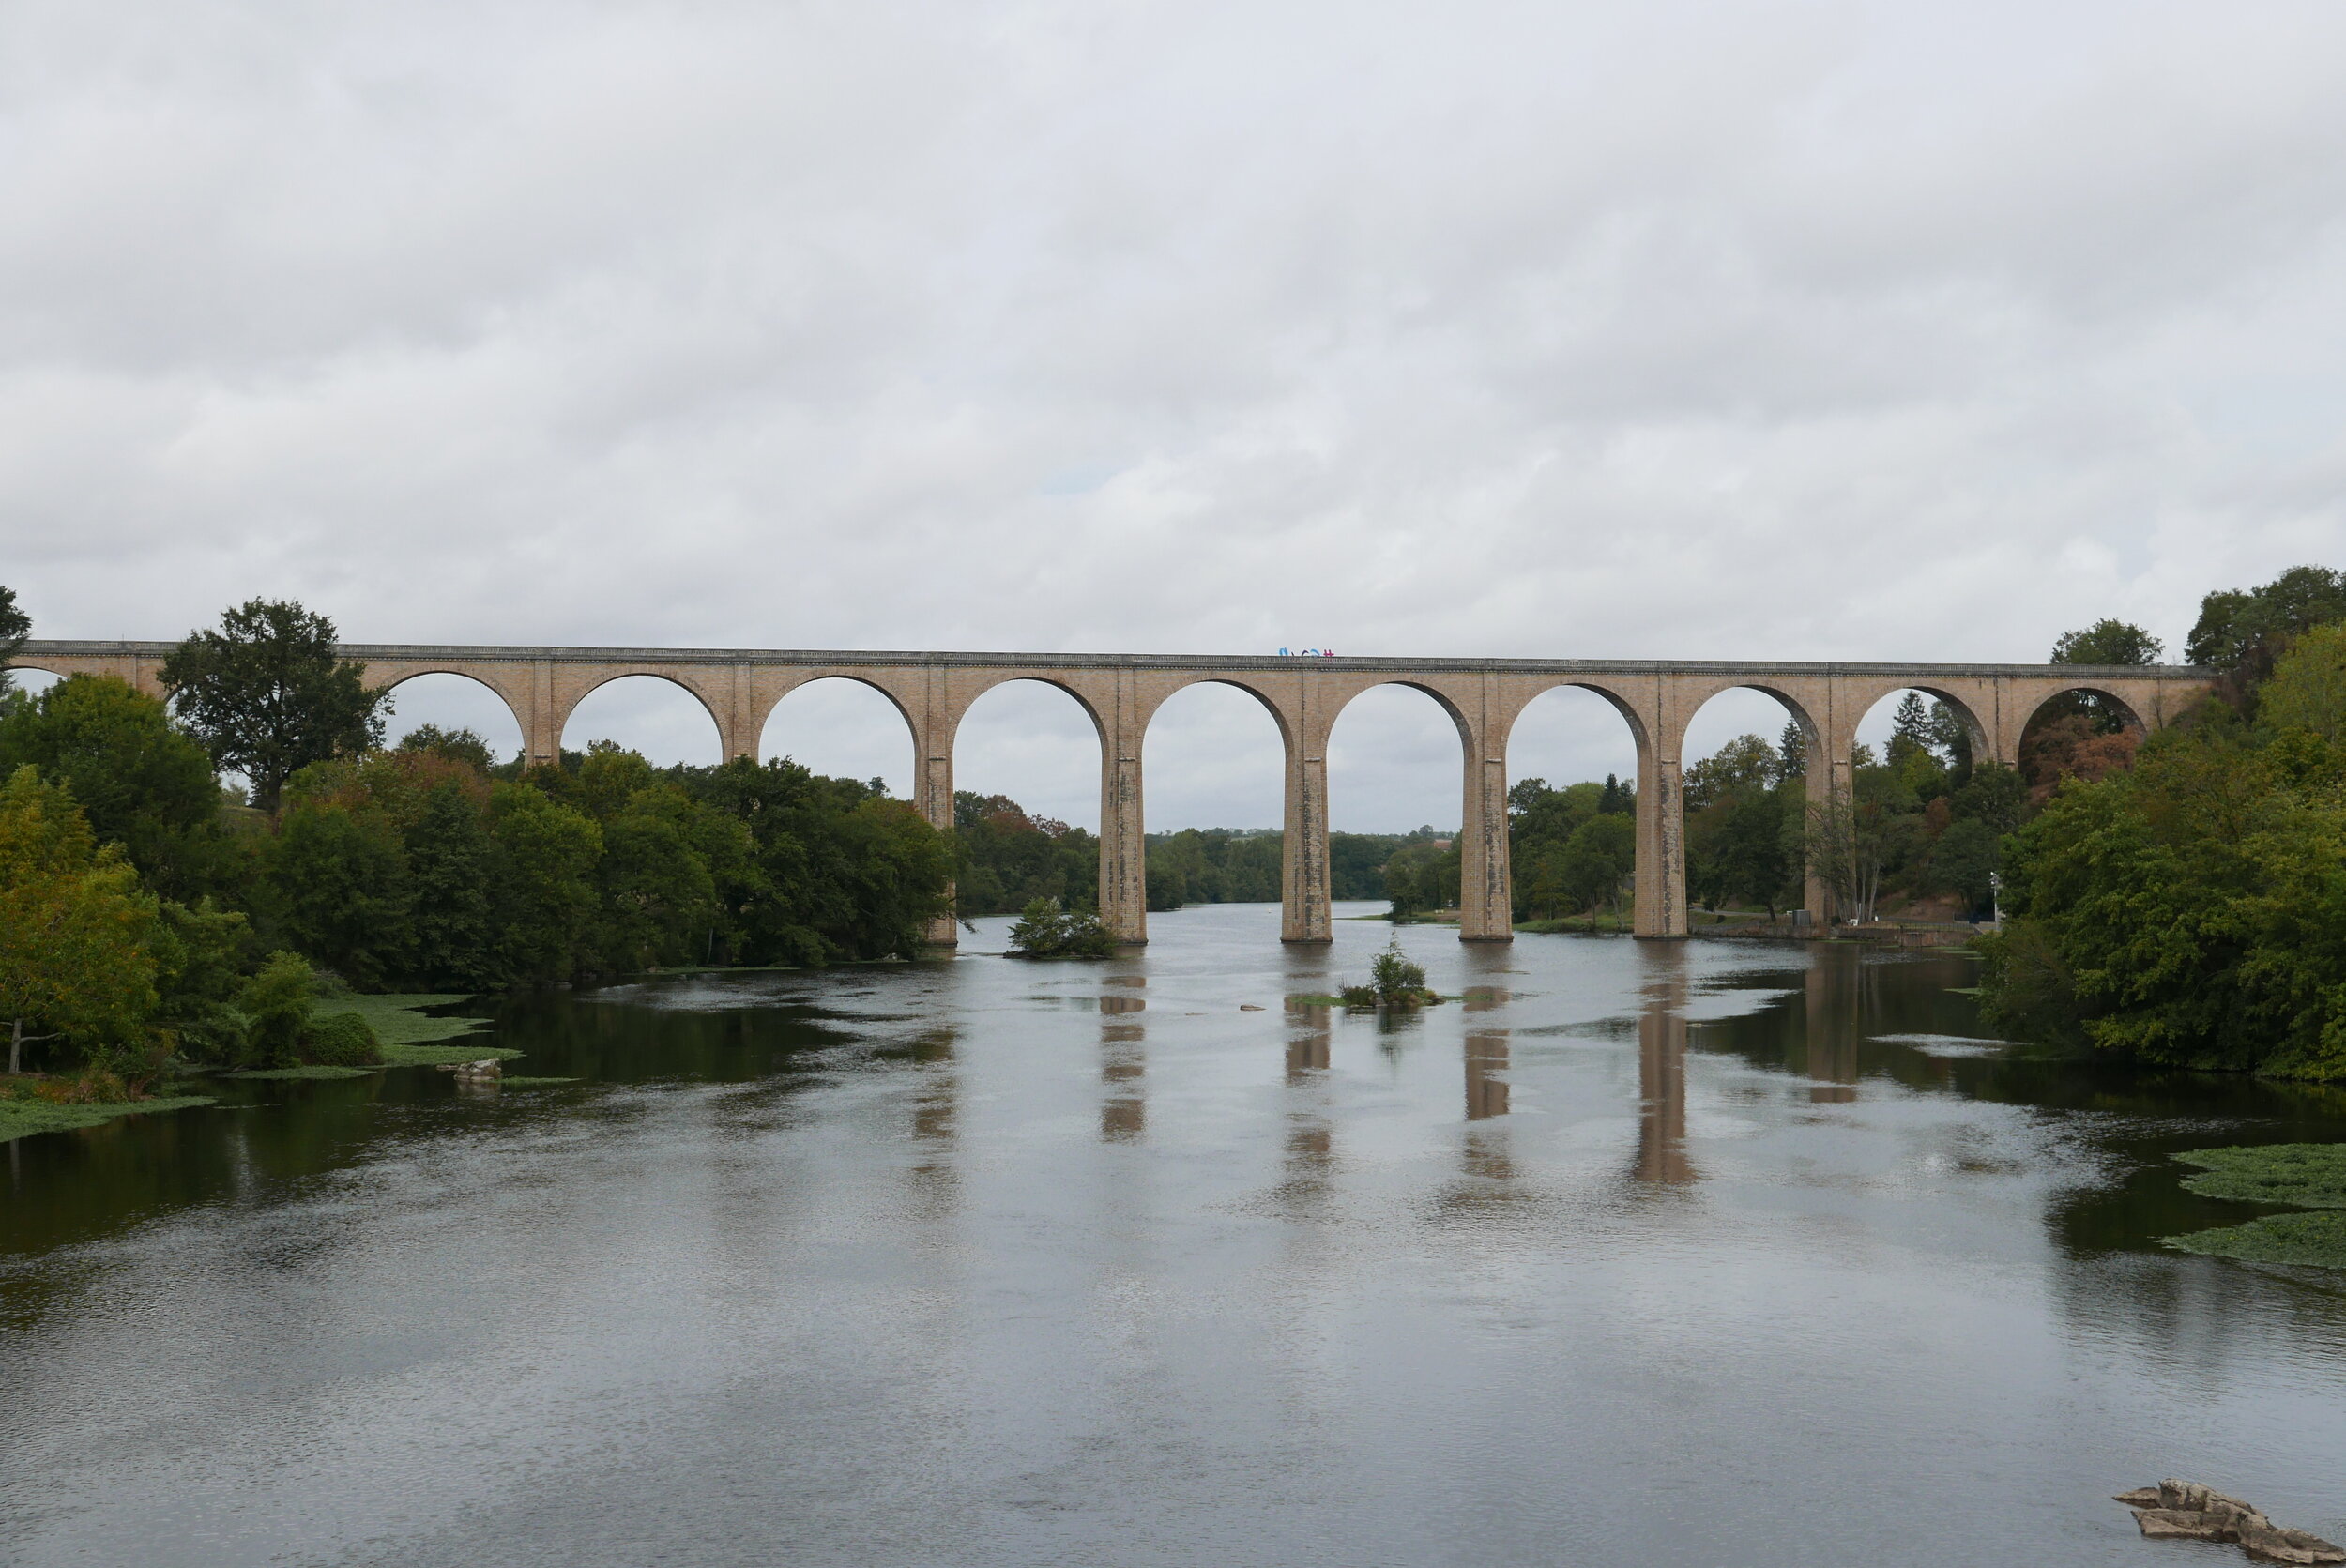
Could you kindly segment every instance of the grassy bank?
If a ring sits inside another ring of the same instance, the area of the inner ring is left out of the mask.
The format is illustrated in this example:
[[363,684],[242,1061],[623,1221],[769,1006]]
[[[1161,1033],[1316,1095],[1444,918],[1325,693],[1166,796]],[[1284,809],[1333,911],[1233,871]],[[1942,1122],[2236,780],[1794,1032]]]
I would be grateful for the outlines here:
[[38,1101],[0,1100],[0,1144],[43,1133],[68,1131],[95,1126],[122,1117],[160,1111],[170,1111],[214,1104],[213,1098],[205,1096],[178,1096],[114,1103],[63,1104]]
[[[360,1077],[396,1067],[429,1066],[521,1057],[521,1051],[481,1043],[451,1043],[482,1028],[486,1021],[480,1017],[428,1015],[419,1010],[463,1002],[470,998],[461,995],[418,994],[352,995],[329,997],[317,1006],[319,1015],[356,1012],[366,1020],[381,1043],[383,1062],[369,1066],[305,1066],[229,1073],[227,1077],[249,1081],[329,1081]],[[0,1099],[0,1143],[42,1133],[81,1129],[123,1117],[215,1104],[212,1096],[174,1094],[131,1101],[60,1104],[39,1100]]]

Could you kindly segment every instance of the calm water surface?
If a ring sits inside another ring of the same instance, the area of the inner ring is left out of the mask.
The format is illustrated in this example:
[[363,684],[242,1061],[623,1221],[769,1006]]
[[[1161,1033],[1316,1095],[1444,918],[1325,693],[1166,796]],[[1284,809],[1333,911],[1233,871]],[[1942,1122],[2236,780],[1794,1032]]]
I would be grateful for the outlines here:
[[2141,1542],[2109,1492],[2177,1473],[2229,1485],[2291,1523],[2346,1535],[2346,1279],[2164,1253],[2151,1238],[2261,1211],[2180,1194],[2167,1152],[2207,1143],[2346,1137],[2333,1101],[2217,1077],[2130,1076],[2020,1059],[1976,1041],[1969,962],[1717,943],[1533,936],[1490,951],[1419,927],[1402,940],[1464,1004],[1393,1023],[1282,1006],[1363,970],[1386,926],[1344,922],[1332,954],[1282,950],[1275,906],[1228,906],[1152,918],[1153,946],[1107,966],[1007,962],[993,921],[951,963],[667,981],[512,1000],[496,1026],[527,1072],[585,1081],[471,1098],[425,1070],[342,1084],[251,1086],[249,1103],[8,1145],[0,1182],[0,1562],[43,1564],[1953,1564],[2179,1562],[2200,1549]]

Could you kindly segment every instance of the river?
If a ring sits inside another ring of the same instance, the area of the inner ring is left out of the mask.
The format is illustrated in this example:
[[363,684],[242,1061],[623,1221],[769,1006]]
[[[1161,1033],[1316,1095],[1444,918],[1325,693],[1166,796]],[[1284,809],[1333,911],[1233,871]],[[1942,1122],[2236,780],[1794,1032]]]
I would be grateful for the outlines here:
[[1438,927],[1401,933],[1452,1004],[1392,1021],[1284,1004],[1364,972],[1388,926],[1346,919],[1332,951],[1283,949],[1275,906],[1238,905],[1152,916],[1152,946],[1111,964],[1030,964],[1000,958],[1005,921],[983,921],[954,962],[665,979],[502,1001],[493,1040],[528,1053],[509,1070],[579,1082],[479,1093],[426,1069],[348,1082],[235,1086],[239,1103],[20,1141],[0,1153],[0,1560],[12,1564],[1124,1565],[2152,1563],[2197,1554],[2140,1540],[2111,1492],[2180,1474],[2244,1494],[2285,1523],[2346,1535],[2346,1276],[2173,1254],[2154,1238],[2266,1211],[2182,1194],[2169,1152],[2212,1143],[2346,1138],[2335,1098],[2233,1079],[2088,1069],[1979,1042],[1970,960],[1736,942],[1549,936],[1470,948]]

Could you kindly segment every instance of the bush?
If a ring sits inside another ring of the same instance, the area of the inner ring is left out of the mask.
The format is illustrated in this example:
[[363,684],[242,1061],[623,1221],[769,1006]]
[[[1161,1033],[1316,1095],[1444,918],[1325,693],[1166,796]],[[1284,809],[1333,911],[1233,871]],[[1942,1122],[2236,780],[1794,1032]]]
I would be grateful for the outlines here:
[[1391,1011],[1405,1011],[1440,1002],[1440,996],[1426,986],[1424,969],[1407,958],[1399,949],[1397,931],[1391,939],[1387,950],[1372,961],[1370,984],[1342,987],[1339,996],[1348,1008],[1372,1007]]
[[236,1005],[246,1019],[245,1065],[265,1068],[283,1067],[295,1063],[308,1030],[318,981],[310,964],[296,953],[276,951],[240,991]]
[[340,1012],[313,1020],[303,1035],[298,1053],[301,1062],[307,1065],[357,1067],[377,1065],[383,1060],[379,1039],[365,1018],[358,1012]]
[[1104,958],[1114,956],[1115,940],[1094,913],[1066,910],[1057,899],[1039,898],[1028,902],[1010,935],[1012,955],[1031,958],[1071,957]]

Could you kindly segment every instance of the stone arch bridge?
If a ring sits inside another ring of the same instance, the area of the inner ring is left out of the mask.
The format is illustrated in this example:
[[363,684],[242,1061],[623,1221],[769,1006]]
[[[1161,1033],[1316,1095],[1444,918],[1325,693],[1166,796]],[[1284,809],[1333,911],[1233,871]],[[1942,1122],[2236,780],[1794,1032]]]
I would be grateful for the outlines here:
[[[2176,666],[1584,661],[942,653],[343,645],[380,688],[434,673],[464,676],[495,692],[514,713],[532,761],[555,760],[567,718],[585,696],[612,680],[647,675],[681,686],[708,709],[726,756],[754,755],[768,715],[793,688],[822,678],[847,678],[874,687],[891,701],[910,727],[916,757],[915,807],[939,828],[952,825],[954,738],[963,715],[985,691],[1013,680],[1038,680],[1068,692],[1094,721],[1102,746],[1100,908],[1122,940],[1146,940],[1142,742],[1151,716],[1176,691],[1206,681],[1234,686],[1259,700],[1276,722],[1285,747],[1284,939],[1320,941],[1331,937],[1326,754],[1333,723],[1351,699],[1376,686],[1399,683],[1426,693],[1451,716],[1462,739],[1462,938],[1503,941],[1512,936],[1505,755],[1511,728],[1531,700],[1559,686],[1587,689],[1607,700],[1625,721],[1638,749],[1636,923],[1638,936],[1668,938],[1687,933],[1680,752],[1688,722],[1710,698],[1729,688],[1754,688],[1780,700],[1806,738],[1811,802],[1849,799],[1857,723],[1886,694],[1915,688],[1948,705],[1969,727],[1976,759],[2014,763],[2028,722],[2049,699],[2080,690],[2110,698],[2145,729],[2163,725],[2210,688],[2208,671]],[[160,697],[159,667],[172,645],[161,643],[34,641],[15,660],[24,670],[115,675]],[[1829,896],[1812,880],[1807,906],[1823,912]],[[939,922],[938,940],[952,941],[951,922]]]

